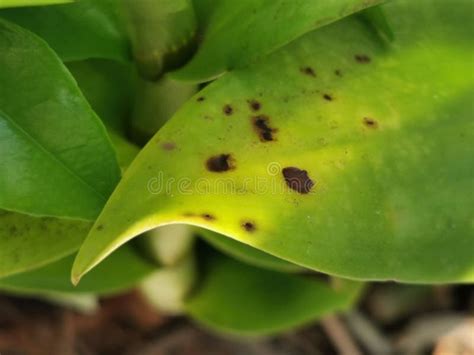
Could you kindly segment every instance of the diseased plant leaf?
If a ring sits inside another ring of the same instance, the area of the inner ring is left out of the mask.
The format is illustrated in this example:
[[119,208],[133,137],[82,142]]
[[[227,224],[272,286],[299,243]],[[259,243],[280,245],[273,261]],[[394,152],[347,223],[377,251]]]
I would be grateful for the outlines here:
[[120,1],[114,0],[80,0],[73,3],[52,6],[30,7],[6,9],[0,11],[0,16],[32,31],[44,39],[58,54],[63,61],[81,60],[91,58],[104,58],[122,61],[128,61],[130,57],[128,40],[124,30],[119,7]]
[[199,229],[196,233],[211,245],[223,253],[235,258],[240,261],[256,267],[283,272],[299,272],[305,270],[299,266],[273,256],[243,243],[211,231],[204,229]]
[[195,9],[198,17],[200,42],[198,51],[187,65],[172,74],[174,79],[198,82],[208,81],[229,70],[245,66],[270,53],[308,32],[363,9],[383,2],[383,0],[340,0],[336,1],[278,0],[195,0]]
[[33,34],[13,24],[0,20],[0,147],[1,154],[0,187],[0,208],[36,215],[91,219],[95,218],[118,181],[120,176],[120,171],[116,161],[115,154],[104,127],[82,95],[72,77],[57,57],[43,41]]
[[474,198],[472,98],[474,91],[472,65],[474,27],[465,25],[472,22],[471,2],[460,0],[454,2],[406,1],[388,3],[383,8],[394,29],[396,39],[389,47],[383,46],[361,21],[351,18],[311,33],[253,67],[228,74],[210,85],[189,102],[166,124],[139,154],[108,202],[78,254],[73,270],[75,281],[120,245],[142,232],[167,223],[188,223],[210,229],[297,264],[323,272],[350,278],[423,282],[465,282],[474,280],[472,202]]
[[14,291],[17,293],[38,294],[44,293],[48,294],[56,292],[65,293],[92,293],[100,295],[117,293],[133,287],[139,282],[156,271],[156,265],[147,261],[141,256],[130,246],[126,246],[121,248],[96,269],[84,278],[84,282],[75,288],[70,282],[70,271],[74,257],[69,256],[58,261],[37,269],[27,272],[14,275],[0,279],[0,289]]
[[330,313],[347,309],[354,303],[363,284],[342,279],[339,287],[331,287],[323,281],[306,276],[288,274],[256,268],[221,255],[213,255],[205,259],[209,261],[201,284],[188,301],[186,307],[187,312],[200,323],[217,331],[246,335],[266,335],[298,326],[322,317]]
[[39,267],[71,254],[77,250],[87,234],[91,226],[91,222],[86,222],[45,217],[44,218],[34,217],[12,212],[0,211],[0,278],[5,276]]

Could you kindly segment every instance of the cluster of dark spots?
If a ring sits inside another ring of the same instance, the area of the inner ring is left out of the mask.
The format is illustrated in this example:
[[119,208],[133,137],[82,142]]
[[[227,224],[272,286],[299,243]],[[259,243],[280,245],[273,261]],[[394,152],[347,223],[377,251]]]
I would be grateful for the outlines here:
[[205,97],[201,96],[196,99],[197,102],[201,102],[205,100]]
[[101,224],[99,224],[96,228],[97,231],[102,231],[104,228],[105,227]]
[[325,94],[324,93],[323,98],[328,101],[332,101],[333,99],[333,97],[329,94]]
[[241,225],[244,230],[248,232],[254,232],[256,229],[255,223],[250,221],[244,221]]
[[285,167],[282,171],[285,181],[288,187],[302,194],[306,194],[309,193],[314,185],[314,182],[310,179],[306,170],[302,170],[298,168],[294,167]]
[[269,117],[265,115],[259,115],[252,118],[253,127],[254,127],[259,136],[261,141],[264,142],[273,141],[275,140],[274,135],[278,130],[269,126]]
[[233,109],[231,105],[227,104],[223,107],[223,110],[224,114],[228,116],[232,115],[234,110]]
[[357,62],[364,64],[369,63],[371,62],[371,58],[368,56],[364,54],[356,54],[354,57]]
[[252,99],[254,100],[248,100],[248,103],[251,110],[255,112],[260,110],[261,108],[261,103],[259,101]]
[[337,68],[334,72],[336,76],[342,77],[342,71],[338,69]]
[[201,217],[207,221],[213,221],[217,218],[216,217],[210,214],[206,213],[207,214],[202,214]]
[[234,161],[231,155],[232,154],[221,154],[219,155],[213,156],[209,158],[206,162],[207,171],[208,170],[214,172],[224,172],[235,168],[234,163]]
[[375,119],[367,117],[364,117],[363,120],[363,122],[366,127],[373,128],[378,128],[378,123]]
[[312,67],[308,66],[300,68],[300,71],[304,74],[312,77],[316,77],[316,73]]
[[164,142],[166,143],[162,143],[161,146],[164,150],[169,151],[171,151],[175,149],[176,148],[176,144],[173,142]]

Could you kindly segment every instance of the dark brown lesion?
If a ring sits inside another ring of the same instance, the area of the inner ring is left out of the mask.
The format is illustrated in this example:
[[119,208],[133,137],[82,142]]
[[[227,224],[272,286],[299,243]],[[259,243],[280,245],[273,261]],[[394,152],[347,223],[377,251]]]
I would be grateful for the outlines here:
[[309,66],[305,66],[305,67],[300,68],[301,73],[312,77],[316,77],[316,73],[314,69],[313,68]]
[[225,172],[230,170],[235,169],[235,162],[231,154],[221,154],[208,158],[206,162],[206,167],[208,171],[215,172]]
[[248,100],[248,102],[249,106],[252,111],[256,112],[260,110],[262,105],[261,104],[260,102],[254,99],[250,100]]
[[228,104],[226,104],[225,106],[224,104],[223,110],[224,114],[228,116],[232,115],[234,111],[232,106]]
[[326,101],[332,101],[334,99],[332,95],[328,94],[324,94],[323,97]]
[[369,128],[375,129],[378,128],[378,123],[375,119],[368,117],[364,117],[363,120],[364,125]]
[[362,64],[366,64],[371,62],[371,58],[367,55],[363,54],[356,54],[354,57],[357,62]]
[[201,96],[200,96],[195,100],[198,102],[203,102],[205,99],[205,97]]
[[200,216],[207,221],[212,221],[216,220],[216,217],[214,215],[207,213],[205,213]]
[[270,127],[270,118],[266,115],[257,115],[259,116],[252,117],[252,123],[255,130],[259,136],[260,140],[263,142],[267,142],[276,140],[275,135],[275,134],[278,130],[278,129]]
[[102,231],[104,229],[104,225],[100,224],[96,227],[97,232],[98,231]]
[[256,230],[256,226],[254,222],[252,221],[244,221],[241,225],[244,230],[248,232],[254,232]]
[[309,193],[315,184],[309,177],[307,171],[300,169],[296,167],[287,167],[282,170],[283,177],[288,187],[297,192],[303,194]]

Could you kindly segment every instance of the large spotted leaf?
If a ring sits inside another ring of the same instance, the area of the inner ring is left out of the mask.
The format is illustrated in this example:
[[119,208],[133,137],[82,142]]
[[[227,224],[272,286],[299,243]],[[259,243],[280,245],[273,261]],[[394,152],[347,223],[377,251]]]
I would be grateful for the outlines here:
[[32,33],[16,25],[0,19],[0,208],[42,216],[67,217],[85,219],[93,219],[97,216],[119,179],[120,173],[113,148],[103,125],[83,96],[73,78],[56,55],[43,40]]
[[371,33],[360,21],[350,18],[312,33],[274,54],[256,66],[228,74],[210,85],[187,104],[163,127],[138,156],[111,197],[81,249],[72,270],[75,281],[119,246],[145,230],[169,223],[189,223],[216,231],[286,260],[320,271],[351,278],[387,280],[392,279],[408,282],[465,282],[474,280],[472,202],[474,196],[472,102],[474,83],[472,68],[472,15],[470,1],[459,0],[454,2],[398,1],[383,6],[396,40],[388,46]]
[[193,0],[198,19],[199,27],[198,37],[200,41],[197,53],[186,66],[171,75],[176,79],[199,82],[207,81],[218,76],[226,71],[245,66],[272,52],[308,32],[368,7],[384,2],[383,0],[333,0],[329,1],[321,0],[308,1],[303,0]]
[[222,255],[214,254],[207,258],[207,263],[201,283],[192,294],[185,307],[186,311],[196,320],[209,328],[222,332],[243,335],[266,335],[289,329],[320,318],[330,313],[345,310],[353,305],[362,287],[360,283],[344,280],[339,280],[331,285],[324,281],[310,276],[295,275],[266,270],[243,264]]

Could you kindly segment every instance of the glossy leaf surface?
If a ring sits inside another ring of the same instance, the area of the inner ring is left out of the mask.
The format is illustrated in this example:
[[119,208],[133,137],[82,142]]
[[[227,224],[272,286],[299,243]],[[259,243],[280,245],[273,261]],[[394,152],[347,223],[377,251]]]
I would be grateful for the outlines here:
[[0,19],[0,149],[1,153],[0,188],[0,208],[38,215],[91,219],[95,218],[118,181],[120,172],[112,146],[103,125],[82,95],[74,80],[58,58],[45,42],[30,32]]
[[265,335],[295,327],[322,317],[330,313],[347,309],[353,304],[361,288],[361,284],[344,280],[339,287],[331,287],[324,281],[312,278],[276,272],[253,267],[223,256],[212,255],[206,270],[206,275],[186,306],[187,310],[193,318],[204,325],[218,331],[247,335]]
[[216,231],[286,260],[323,272],[350,278],[396,280],[407,282],[465,282],[474,280],[473,245],[473,151],[472,100],[474,81],[472,69],[473,37],[471,1],[454,2],[398,1],[384,5],[385,14],[393,27],[395,40],[389,47],[381,45],[379,40],[361,21],[351,18],[312,33],[276,53],[257,66],[228,74],[207,87],[185,106],[163,127],[138,156],[111,197],[97,222],[103,229],[93,228],[76,259],[73,275],[76,279],[104,258],[109,252],[141,232],[163,224],[179,222],[192,224]]
[[50,6],[30,7],[6,9],[0,11],[0,16],[27,28],[41,37],[53,48],[64,61],[80,60],[91,58],[104,58],[125,61],[129,60],[129,44],[124,30],[119,5],[121,1],[113,0],[79,0],[72,3]]
[[380,0],[345,0],[329,1],[319,0],[315,1],[297,0],[194,0],[195,8],[198,18],[200,43],[196,54],[186,66],[171,75],[176,79],[200,82],[207,81],[218,76],[226,71],[247,65],[283,46],[306,33],[363,9],[384,2]]

